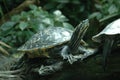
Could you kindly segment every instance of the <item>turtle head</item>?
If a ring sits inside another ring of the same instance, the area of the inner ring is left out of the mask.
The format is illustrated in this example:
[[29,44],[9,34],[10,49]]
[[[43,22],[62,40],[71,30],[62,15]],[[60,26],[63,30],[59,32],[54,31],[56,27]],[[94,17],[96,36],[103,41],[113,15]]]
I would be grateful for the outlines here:
[[73,33],[68,45],[72,53],[76,52],[77,51],[79,46],[80,46],[81,42],[81,41],[83,38],[89,26],[89,20],[87,19],[85,20],[84,20],[81,22],[80,23],[77,27],[76,25],[75,31]]
[[[77,32],[79,34],[77,35],[78,37],[83,38],[84,35],[85,35],[86,31],[88,29],[89,26],[89,20],[87,19],[82,21],[82,22],[80,22],[80,24],[76,28],[75,32]],[[73,36],[74,36],[74,33]],[[77,31],[78,31],[78,32]]]

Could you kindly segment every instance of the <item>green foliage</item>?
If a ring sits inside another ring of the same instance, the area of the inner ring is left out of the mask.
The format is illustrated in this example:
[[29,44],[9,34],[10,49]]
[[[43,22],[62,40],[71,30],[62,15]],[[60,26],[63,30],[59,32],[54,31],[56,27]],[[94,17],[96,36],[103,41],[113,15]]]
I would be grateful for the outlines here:
[[84,19],[86,19],[94,10],[94,4],[93,0],[40,0],[41,2],[41,6],[45,9],[52,12],[53,11],[58,9],[62,11],[64,15],[65,15],[70,19],[70,23],[74,25],[76,25],[81,21]]
[[115,15],[119,15],[120,14],[119,11],[120,13],[120,8],[119,3],[120,5],[120,0],[40,0],[41,2],[41,6],[45,9],[52,12],[53,11],[57,9],[61,10],[65,16],[66,15],[70,20],[70,22],[72,25],[76,25],[77,24],[84,19],[89,18],[91,19],[96,18],[99,20],[105,18],[107,16],[111,16],[115,14]]
[[1,40],[7,43],[12,46],[17,47],[21,45],[26,41],[35,33],[40,30],[42,30],[46,28],[51,26],[56,27],[63,27],[71,29],[73,29],[73,26],[71,24],[67,23],[68,19],[63,15],[62,16],[62,12],[59,10],[54,11],[53,14],[49,13],[41,8],[42,7],[38,7],[34,5],[30,5],[31,10],[27,12],[24,11],[17,15],[12,16],[10,21],[7,22],[1,25],[0,30],[0,40]]
[[[104,15],[116,13],[120,11],[120,6],[119,8],[120,1],[118,0],[103,0],[102,5],[103,3],[103,6],[101,5],[102,6],[100,10],[102,12],[100,13],[106,14]],[[107,4],[106,5],[106,3],[107,3]]]
[[120,8],[119,3],[120,5],[120,0],[100,0],[102,1],[99,0],[99,3],[96,3],[95,5],[96,11],[92,13],[89,17],[91,18],[96,17],[98,20],[105,17],[109,15],[118,14],[120,14]]

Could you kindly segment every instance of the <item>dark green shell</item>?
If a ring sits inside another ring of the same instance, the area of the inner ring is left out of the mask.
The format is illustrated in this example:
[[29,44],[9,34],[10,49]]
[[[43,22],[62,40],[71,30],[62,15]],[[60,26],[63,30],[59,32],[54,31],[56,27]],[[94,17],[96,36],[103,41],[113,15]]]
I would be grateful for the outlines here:
[[70,39],[72,35],[73,31],[65,28],[59,27],[50,27],[42,31],[40,31],[31,37],[24,45],[19,48],[18,47],[18,51],[22,51],[28,53],[29,55],[29,56],[33,57],[37,57],[41,55],[46,55],[46,56],[48,55],[49,57],[48,53],[50,53],[51,49],[55,50],[52,48],[57,47],[61,47],[67,43]]

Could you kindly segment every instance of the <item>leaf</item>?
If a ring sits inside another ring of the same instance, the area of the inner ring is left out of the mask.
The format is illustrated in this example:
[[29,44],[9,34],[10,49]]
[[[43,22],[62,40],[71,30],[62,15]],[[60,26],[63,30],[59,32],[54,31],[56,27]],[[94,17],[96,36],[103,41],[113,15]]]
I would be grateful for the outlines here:
[[0,29],[4,31],[8,30],[12,28],[13,28],[13,26],[17,23],[15,22],[9,21],[1,25]]
[[95,8],[100,9],[98,10],[102,9],[102,5],[98,4],[95,4]]
[[20,22],[19,27],[22,31],[27,28],[28,24],[29,23],[24,22]]
[[26,17],[28,16],[27,12],[23,11],[24,12],[21,12],[20,16],[23,17],[27,18]]
[[53,0],[60,3],[69,3],[71,1],[69,0]]
[[71,29],[69,30],[74,30],[74,28],[71,24],[67,23],[64,22],[63,24],[64,28]]
[[42,20],[42,22],[48,25],[53,26],[53,20],[49,18],[46,18]]
[[55,21],[61,22],[68,21],[68,19],[63,15],[59,16],[57,16],[55,17]]
[[54,3],[46,3],[48,4],[44,5],[44,8],[48,10],[51,9],[55,8],[56,4]]
[[11,17],[11,21],[17,22],[20,21],[21,16],[19,15],[15,15]]
[[109,14],[114,14],[112,13],[118,12],[118,9],[114,4],[110,6],[108,10]]
[[59,10],[57,10],[52,13],[57,16],[61,16],[62,14],[63,13]]
[[57,21],[61,22],[68,21],[68,20],[63,14],[62,16],[62,12],[59,10],[57,10],[53,12],[54,16],[54,20]]
[[39,30],[44,30],[45,29],[45,25],[44,24],[40,24],[39,26]]
[[40,16],[40,11],[34,11],[33,15],[37,17]]
[[102,15],[100,12],[96,12],[92,13],[89,17],[89,19],[95,18],[95,16],[98,20],[101,19]]
[[36,10],[37,8],[37,6],[33,5],[28,6],[31,8],[29,9]]
[[59,9],[61,9],[65,7],[67,5],[65,4],[60,4],[56,7]]

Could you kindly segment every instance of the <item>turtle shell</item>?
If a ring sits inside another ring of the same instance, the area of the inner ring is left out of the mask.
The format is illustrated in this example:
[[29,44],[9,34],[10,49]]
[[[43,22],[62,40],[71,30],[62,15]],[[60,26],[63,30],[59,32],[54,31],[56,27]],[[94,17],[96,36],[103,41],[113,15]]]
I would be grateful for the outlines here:
[[46,55],[47,57],[50,49],[51,49],[55,50],[53,48],[57,46],[61,46],[69,41],[71,37],[73,32],[72,30],[60,27],[50,27],[44,30],[42,30],[37,33],[30,38],[24,45],[19,48],[18,47],[18,51],[22,51],[28,53],[30,57],[37,57],[41,55]]
[[96,35],[92,37],[92,40],[96,42],[101,42],[102,40],[102,36],[105,35],[111,35],[109,36],[120,34],[120,19],[118,19],[114,21],[106,26],[101,32]]

